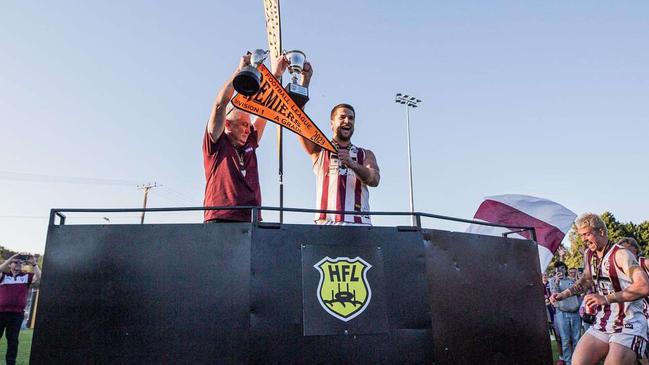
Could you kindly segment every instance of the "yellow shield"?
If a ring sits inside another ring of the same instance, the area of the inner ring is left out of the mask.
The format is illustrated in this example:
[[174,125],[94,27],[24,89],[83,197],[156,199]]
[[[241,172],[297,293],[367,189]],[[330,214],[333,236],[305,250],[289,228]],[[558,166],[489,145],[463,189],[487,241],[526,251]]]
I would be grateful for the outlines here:
[[317,295],[320,304],[327,312],[336,318],[346,322],[354,318],[362,313],[370,302],[371,298],[371,289],[367,280],[366,273],[372,266],[361,258],[357,257],[353,259],[346,257],[338,257],[334,259],[326,257],[313,266],[320,272],[320,278]]

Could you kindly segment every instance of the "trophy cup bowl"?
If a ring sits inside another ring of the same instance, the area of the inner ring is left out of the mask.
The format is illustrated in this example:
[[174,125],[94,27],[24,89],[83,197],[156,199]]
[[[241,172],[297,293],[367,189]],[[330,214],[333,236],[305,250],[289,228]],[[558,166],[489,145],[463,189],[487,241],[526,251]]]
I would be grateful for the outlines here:
[[262,79],[262,75],[256,68],[265,61],[268,52],[257,48],[251,55],[251,64],[244,67],[235,77],[232,83],[236,91],[245,96],[251,96],[258,92]]
[[289,95],[297,104],[302,109],[309,99],[308,92],[308,88],[299,84],[298,83],[298,76],[302,73],[306,59],[304,52],[297,50],[292,50],[285,53],[289,63],[288,68],[291,78],[291,82],[285,86]]
[[306,58],[305,54],[301,51],[297,50],[287,51],[286,56],[289,62],[288,68],[289,72],[292,76],[293,80],[296,80],[298,75],[302,72]]
[[245,96],[251,96],[258,92],[260,87],[261,79],[261,73],[252,66],[248,65],[243,68],[237,75],[233,80],[233,86],[237,92]]

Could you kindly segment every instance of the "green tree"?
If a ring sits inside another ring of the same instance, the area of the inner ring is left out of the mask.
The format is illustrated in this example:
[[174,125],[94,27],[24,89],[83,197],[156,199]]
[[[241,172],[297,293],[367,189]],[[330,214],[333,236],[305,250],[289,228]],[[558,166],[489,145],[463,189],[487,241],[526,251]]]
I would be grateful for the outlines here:
[[636,231],[634,236],[641,246],[643,256],[649,256],[649,219],[648,221],[644,221],[636,226]]
[[17,253],[17,252],[11,250],[4,247],[5,246],[0,245],[0,262],[3,262],[10,257]]
[[574,268],[578,268],[583,267],[583,253],[586,248],[585,243],[581,239],[581,238],[573,227],[568,234],[570,243],[570,247],[566,256],[565,262],[568,267]]
[[620,223],[613,214],[607,211],[600,216],[605,223],[607,227],[609,240],[616,242],[620,239],[624,237],[628,237],[632,234],[628,230],[628,225]]

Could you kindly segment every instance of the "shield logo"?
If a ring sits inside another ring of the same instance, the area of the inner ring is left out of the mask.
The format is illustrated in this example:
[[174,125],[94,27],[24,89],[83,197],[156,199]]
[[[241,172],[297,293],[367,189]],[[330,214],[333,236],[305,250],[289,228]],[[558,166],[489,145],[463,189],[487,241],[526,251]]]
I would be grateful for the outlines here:
[[320,279],[317,292],[318,301],[325,311],[336,318],[346,322],[361,314],[367,307],[371,299],[371,289],[366,276],[367,272],[372,266],[361,258],[357,257],[353,259],[346,257],[338,257],[334,259],[327,256],[313,266],[320,272]]

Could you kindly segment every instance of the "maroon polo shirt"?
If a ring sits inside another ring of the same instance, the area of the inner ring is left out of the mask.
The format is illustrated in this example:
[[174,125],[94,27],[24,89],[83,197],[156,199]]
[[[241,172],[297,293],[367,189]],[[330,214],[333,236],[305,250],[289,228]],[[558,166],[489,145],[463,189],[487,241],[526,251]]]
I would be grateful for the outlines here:
[[20,273],[14,276],[10,273],[2,273],[0,276],[0,312],[4,312],[23,313],[26,308],[28,291],[33,279],[33,273]]
[[[224,132],[216,141],[212,142],[206,128],[203,144],[203,154],[206,183],[204,198],[204,206],[261,206],[261,199],[256,152],[257,145],[257,133],[251,125],[251,131],[244,146],[239,149],[239,155]],[[223,219],[247,222],[251,221],[251,210],[205,210],[204,215],[205,221],[216,219]],[[243,156],[243,168],[240,167],[239,156]]]

